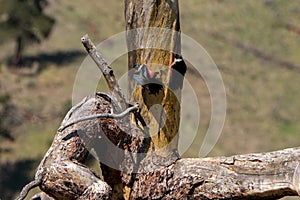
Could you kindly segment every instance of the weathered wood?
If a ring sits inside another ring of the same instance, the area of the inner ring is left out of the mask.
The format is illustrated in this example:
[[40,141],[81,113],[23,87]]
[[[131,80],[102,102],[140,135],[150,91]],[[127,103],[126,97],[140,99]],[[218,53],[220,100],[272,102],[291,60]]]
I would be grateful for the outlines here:
[[32,181],[23,187],[22,191],[21,191],[19,196],[18,196],[16,200],[21,200],[25,198],[30,190],[41,185],[42,181],[42,179],[36,179]]
[[300,187],[300,170],[299,166],[300,160],[300,148],[292,148],[274,152],[240,155],[228,157],[204,158],[191,158],[181,159],[168,167],[159,167],[150,173],[137,175],[133,186],[131,199],[225,199],[275,199],[290,195],[291,196],[298,195]]
[[45,192],[40,192],[34,195],[34,196],[29,199],[32,200],[56,200],[54,199],[53,198],[48,196]]
[[[136,171],[135,167],[132,166],[134,162],[138,162],[139,158],[134,155],[127,153],[120,151],[111,145],[106,144],[110,142],[102,142],[106,147],[97,152],[105,156],[101,158],[107,161],[112,160],[107,163],[100,163],[100,165],[104,179],[112,188],[112,197],[115,199],[124,199],[124,193],[128,193],[125,188],[127,188],[125,184],[122,182],[121,171],[124,170],[127,172],[134,169]],[[137,107],[137,104],[132,106],[131,108],[127,108],[130,103],[127,103],[124,96],[121,91],[112,69],[105,60],[99,53],[94,45],[87,35],[86,35],[81,38],[82,43],[86,49],[92,59],[93,59],[104,76],[108,85],[111,95],[109,97],[114,106],[113,105],[112,109],[118,112],[125,112],[125,115],[128,111],[128,109],[136,111]],[[144,138],[144,136],[148,134],[144,132],[143,133],[141,129],[137,129],[136,124],[132,126],[130,124],[130,118],[126,118],[121,114],[108,114],[115,119],[118,119],[120,115],[124,118],[122,122],[129,126],[122,130],[125,132],[121,135],[115,134],[115,136],[110,135],[111,141],[115,141],[114,145],[120,144],[119,139],[123,140],[128,137],[123,134],[132,134],[135,138],[137,134],[142,134]],[[139,112],[134,112],[134,119],[141,122],[145,126],[144,119],[140,116]],[[121,164],[127,155],[128,161],[127,165],[123,165]],[[132,145],[135,153],[139,147],[137,145]],[[132,176],[127,174],[127,185],[130,181],[131,177]],[[149,145],[144,145],[143,149],[148,149]],[[126,150],[131,149],[127,146],[121,149]],[[96,117],[97,116],[87,116],[88,119]],[[150,138],[144,139],[150,144]],[[101,117],[106,114],[100,113]],[[102,150],[105,149],[104,151],[109,153],[105,154]],[[82,116],[79,120],[83,120]],[[128,127],[132,127],[131,131]],[[61,127],[62,128],[66,127],[66,125]],[[71,125],[73,122],[69,122]],[[132,141],[129,138],[128,141]],[[75,122],[76,124],[78,120]]]
[[[161,157],[155,154],[136,160],[125,152],[146,152],[149,145],[142,132],[137,129],[132,129],[127,132],[127,125],[116,119],[93,118],[92,120],[78,122],[57,133],[51,146],[40,165],[37,171],[35,180],[41,180],[40,188],[55,199],[110,199],[110,187],[104,182],[91,170],[84,166],[84,162],[89,149],[94,148],[96,152],[100,154],[100,159],[116,159],[122,171],[123,182],[132,189],[127,194],[127,199],[274,199],[289,195],[297,195],[300,190],[300,148],[292,148],[274,152],[211,158],[194,158],[178,159],[176,153],[168,157]],[[110,113],[113,104],[99,93],[85,99],[71,110],[66,116],[63,123],[82,117],[103,113]],[[101,141],[105,137],[124,152],[124,156],[120,157],[112,152],[108,152],[107,143]],[[137,174],[133,173],[134,168],[139,170]]]
[[[147,149],[142,150],[146,145],[143,141],[144,136],[136,130],[132,131],[133,135],[125,133],[126,125],[121,123],[116,123],[116,119],[107,120],[94,118],[88,121],[82,121],[68,127],[63,132],[58,132],[51,147],[39,167],[36,176],[36,180],[41,179],[41,189],[49,195],[58,199],[86,199],[109,198],[110,187],[93,172],[83,165],[88,149],[94,147],[98,153],[109,156],[113,159],[119,159],[120,167],[124,169],[123,176],[124,180],[131,188],[128,199],[228,199],[274,199],[289,195],[297,195],[300,189],[300,148],[287,149],[274,152],[211,158],[195,158],[177,159],[176,155],[169,157],[149,156],[136,163],[142,172],[133,176],[129,168],[135,167],[127,156],[114,158],[113,152],[107,152],[107,149],[99,139],[105,136],[115,145],[125,150],[127,149],[133,152],[147,152]],[[111,111],[111,103],[102,97],[97,95],[85,99],[68,113],[63,122],[72,121],[77,118]],[[103,193],[109,196],[100,196],[98,188],[104,188]],[[97,188],[97,197],[92,196]]]
[[[180,97],[176,96],[173,91],[169,90],[168,86],[169,74],[169,66],[174,58],[172,53],[180,54],[180,38],[179,9],[177,0],[147,0],[143,1],[137,0],[125,0],[125,16],[127,35],[129,70],[133,68],[136,64],[146,64],[148,68],[154,71],[163,71],[158,75],[164,85],[163,89],[153,93],[147,89],[141,86],[137,87],[131,76],[130,78],[130,91],[134,90],[130,100],[139,103],[141,107],[141,114],[148,125],[149,131],[154,144],[150,151],[155,150],[165,156],[171,153],[178,145],[178,134],[180,118]],[[165,115],[161,109],[157,109],[157,105],[160,105],[164,109]]]
[[[34,181],[24,188],[19,199],[23,199],[31,188],[38,185],[45,192],[56,199],[109,199],[113,197],[131,199],[274,199],[289,195],[298,195],[300,190],[300,148],[288,149],[275,152],[200,159],[179,159],[175,146],[164,148],[162,156],[152,152],[158,148],[164,147],[173,138],[179,122],[179,101],[166,89],[157,95],[149,94],[140,87],[135,91],[134,98],[142,103],[142,114],[149,121],[151,117],[149,113],[149,108],[156,103],[163,105],[167,113],[167,120],[169,120],[160,131],[161,137],[147,135],[147,131],[135,126],[135,122],[131,126],[126,115],[137,108],[127,110],[121,109],[116,113],[112,113],[116,106],[122,107],[116,100],[123,97],[120,91],[112,92],[112,97],[106,94],[98,93],[86,98],[69,111],[62,123],[62,128],[57,132],[52,144],[39,166]],[[152,16],[161,17],[162,25],[175,17],[169,18],[160,12],[167,12],[171,17],[173,12],[168,9],[178,7],[177,1],[152,1],[148,0],[141,3],[142,7],[136,6],[137,0],[126,0],[126,15],[142,12],[143,14],[127,18],[128,27],[134,27],[139,25],[139,17],[152,26],[157,25]],[[156,50],[137,50],[131,54],[129,63],[143,62],[147,63],[154,62],[167,65],[167,60],[171,58],[170,51]],[[115,91],[117,84],[111,69],[89,40],[84,39],[83,43],[90,54],[107,78],[110,90]],[[104,181],[94,172],[84,165],[85,161],[90,149],[94,149],[101,162]],[[121,185],[119,190],[114,188],[113,192],[118,192],[122,194],[113,196],[111,187]],[[175,39],[165,38],[173,44],[172,48],[176,47]],[[179,23],[175,20],[171,27],[179,27]],[[118,150],[114,151],[108,146],[113,144]],[[124,101],[125,106],[130,106]],[[151,14],[149,18],[144,16]],[[149,39],[150,43],[155,41]],[[119,116],[113,119],[112,116]],[[115,172],[116,175],[109,174]]]
[[[110,199],[111,193],[111,188],[92,171],[87,167],[84,164],[88,154],[89,153],[85,143],[94,140],[98,137],[90,130],[94,126],[99,126],[93,121],[85,121],[68,127],[62,131],[58,131],[51,146],[41,162],[36,172],[35,179],[40,181],[40,189],[56,199],[92,199],[97,198]],[[80,117],[88,116],[90,112],[97,111],[95,101],[96,97],[92,97],[86,98],[70,110],[63,121],[63,123],[74,120]],[[110,111],[104,106],[100,107],[101,112],[105,113]],[[85,140],[85,142],[83,138],[89,138]]]
[[32,200],[56,200],[50,197],[45,193],[44,192],[40,192],[34,195],[34,196],[29,199]]
[[[100,176],[84,165],[90,150],[94,149],[99,159],[105,164],[118,170],[119,176],[118,182],[121,182],[120,170],[127,174],[127,182],[131,182],[131,176],[132,172],[139,163],[135,156],[134,158],[130,152],[140,153],[145,152],[149,142],[140,129],[128,127],[128,120],[126,116],[136,109],[136,107],[128,108],[125,113],[121,113],[117,118],[111,118],[111,113],[116,102],[107,95],[102,93],[98,93],[85,98],[68,112],[62,123],[63,128],[57,132],[51,146],[41,162],[35,175],[35,180],[27,185],[21,193],[17,200],[24,199],[29,190],[36,186],[49,195],[57,199],[69,200],[74,199],[112,199],[112,189],[107,183],[100,179]],[[110,176],[108,182],[112,182],[115,177]],[[110,145],[117,147],[114,152]]]
[[136,104],[131,107],[128,108],[122,112],[117,114],[109,113],[93,115],[84,117],[77,119],[74,120],[62,125],[58,130],[58,131],[62,131],[66,128],[73,125],[83,121],[85,121],[100,118],[109,118],[118,119],[123,118],[131,112],[137,111],[138,109],[138,104]]
[[100,54],[97,50],[95,46],[89,38],[87,34],[81,38],[82,43],[86,49],[90,56],[96,64],[104,76],[105,79],[109,88],[109,90],[118,106],[118,107],[113,108],[115,109],[119,112],[124,111],[128,106],[126,102],[125,98],[121,91],[121,89],[116,78],[112,69],[102,56]]

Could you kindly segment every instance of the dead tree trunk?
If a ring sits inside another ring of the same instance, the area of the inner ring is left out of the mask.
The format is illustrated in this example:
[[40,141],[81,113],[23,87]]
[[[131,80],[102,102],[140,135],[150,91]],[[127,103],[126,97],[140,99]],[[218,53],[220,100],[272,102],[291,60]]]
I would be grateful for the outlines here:
[[[98,65],[105,77],[110,89],[110,94],[99,93],[85,99],[69,111],[56,135],[50,148],[41,163],[36,173],[35,180],[24,187],[18,199],[24,199],[28,191],[33,187],[38,186],[49,195],[57,199],[71,200],[78,199],[199,199],[274,199],[289,195],[298,195],[300,190],[300,148],[288,149],[275,152],[224,157],[197,159],[180,159],[176,152],[177,144],[177,134],[180,118],[180,99],[177,91],[170,91],[168,87],[169,75],[163,72],[159,74],[163,84],[161,89],[152,94],[150,87],[136,86],[132,83],[133,96],[132,100],[140,104],[129,103],[125,101],[119,89],[112,70],[98,53],[88,38],[84,37],[82,41],[90,55]],[[164,29],[144,30],[135,28],[152,27],[166,28],[179,31],[179,16],[177,0],[125,0],[126,6],[127,39],[129,50],[129,67],[139,64],[147,64],[150,69],[169,72],[168,66],[172,60],[173,52],[180,54],[180,34],[168,31]],[[99,155],[104,154],[104,158],[112,162],[105,165],[101,164],[104,180],[83,164],[91,146]],[[106,146],[109,142],[123,151],[119,155]],[[155,104],[159,104],[164,109],[165,117],[161,117],[162,109],[151,109]],[[128,126],[128,115],[135,117],[135,121]]]
[[175,149],[177,149],[179,124],[180,120],[180,92],[171,91],[168,87],[169,75],[169,66],[174,58],[173,54],[180,54],[180,32],[178,0],[147,0],[143,1],[135,0],[125,0],[125,19],[126,23],[129,67],[129,71],[137,64],[146,64],[148,68],[154,71],[159,71],[159,77],[163,86],[161,90],[155,90],[151,84],[148,88],[136,85],[135,81],[130,76],[130,91],[134,91],[130,99],[134,102],[138,102],[141,106],[141,113],[145,120],[148,126],[153,143],[152,149],[161,155],[168,155]]

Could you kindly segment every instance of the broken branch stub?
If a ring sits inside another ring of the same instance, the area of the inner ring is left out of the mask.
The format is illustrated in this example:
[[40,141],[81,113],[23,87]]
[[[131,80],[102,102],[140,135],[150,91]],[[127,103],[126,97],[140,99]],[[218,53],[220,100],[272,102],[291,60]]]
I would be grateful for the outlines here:
[[[96,64],[104,76],[105,79],[109,88],[109,90],[111,94],[119,108],[118,109],[119,112],[124,111],[127,107],[126,101],[116,78],[112,69],[102,56],[100,54],[97,50],[95,46],[89,38],[87,34],[81,38],[81,41],[85,48],[88,53],[93,60]],[[118,108],[113,108],[116,109]]]

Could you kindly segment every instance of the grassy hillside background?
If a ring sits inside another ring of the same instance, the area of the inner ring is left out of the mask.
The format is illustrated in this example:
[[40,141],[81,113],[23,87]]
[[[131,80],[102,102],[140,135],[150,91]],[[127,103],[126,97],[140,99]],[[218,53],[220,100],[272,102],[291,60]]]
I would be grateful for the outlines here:
[[[181,23],[182,32],[199,42],[208,52],[219,68],[223,78],[227,95],[227,115],[225,125],[220,139],[209,156],[240,154],[244,153],[269,151],[291,147],[300,146],[300,25],[300,0],[263,0],[259,1],[247,0],[242,1],[228,0],[187,0],[180,1]],[[50,145],[57,129],[64,115],[71,105],[72,90],[77,71],[86,54],[80,42],[81,36],[88,32],[95,42],[99,42],[115,34],[125,30],[123,1],[91,0],[87,1],[79,0],[51,0],[47,13],[55,18],[56,24],[48,40],[39,45],[29,46],[24,53],[29,65],[17,70],[7,65],[7,60],[13,55],[14,43],[1,44],[0,59],[0,96],[6,95],[10,96],[11,111],[9,115],[12,127],[10,132],[16,140],[12,141],[0,138],[0,199],[4,200],[13,198],[26,182],[32,179],[36,167]],[[201,119],[197,138],[184,156],[191,157],[197,157],[201,142],[210,120],[210,97],[205,84],[200,75],[188,70],[187,77],[197,92],[201,113]],[[124,65],[124,71],[118,71],[118,77],[126,71],[126,55],[117,60],[112,66]],[[99,90],[106,90],[105,86],[100,86]]]

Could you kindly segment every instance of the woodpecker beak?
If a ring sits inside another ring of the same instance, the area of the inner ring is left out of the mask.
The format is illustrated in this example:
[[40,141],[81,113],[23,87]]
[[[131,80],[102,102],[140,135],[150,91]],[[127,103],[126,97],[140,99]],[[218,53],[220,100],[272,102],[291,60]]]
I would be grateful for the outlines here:
[[179,58],[175,58],[174,61],[168,66],[172,68],[175,64],[183,61],[183,59]]
[[159,72],[154,72],[147,68],[149,76],[150,80],[151,79],[155,78],[158,73]]
[[173,61],[169,66],[171,69],[172,67],[172,66],[176,64],[176,61]]

